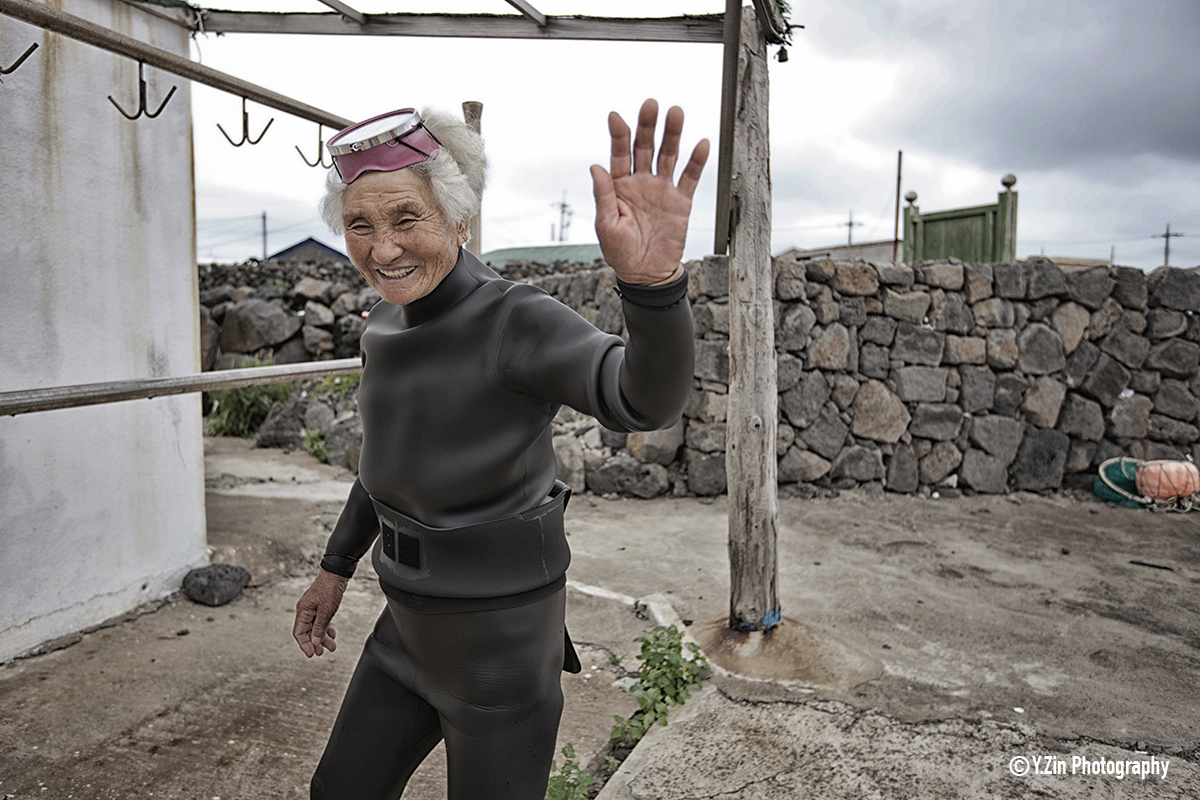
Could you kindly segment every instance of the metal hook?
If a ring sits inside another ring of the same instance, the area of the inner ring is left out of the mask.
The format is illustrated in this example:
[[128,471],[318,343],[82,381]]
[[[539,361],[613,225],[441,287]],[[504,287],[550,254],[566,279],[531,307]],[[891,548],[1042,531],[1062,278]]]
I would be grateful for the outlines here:
[[332,159],[329,164],[325,164],[323,157],[323,141],[321,136],[321,132],[323,125],[319,123],[318,130],[318,156],[315,162],[309,162],[300,149],[298,145],[294,147],[304,162],[309,166],[314,168],[319,166],[328,169],[333,166]]
[[131,114],[125,111],[110,94],[108,98],[121,114],[128,119],[135,120],[142,116],[153,119],[160,115],[178,87],[173,86],[157,109],[151,113],[147,108],[147,84],[143,76],[144,64],[140,59],[138,63],[139,77],[139,106],[136,114]]
[[22,56],[15,61],[10,67],[4,68],[0,68],[0,75],[6,75],[10,74],[20,67],[23,62],[40,46],[36,43],[33,43],[25,52]]
[[260,133],[257,138],[250,138],[248,128],[248,113],[246,109],[247,97],[242,97],[242,112],[243,126],[242,137],[240,141],[236,142],[228,135],[220,124],[216,125],[232,146],[239,147],[247,143],[254,145],[260,142],[274,120],[271,118]]

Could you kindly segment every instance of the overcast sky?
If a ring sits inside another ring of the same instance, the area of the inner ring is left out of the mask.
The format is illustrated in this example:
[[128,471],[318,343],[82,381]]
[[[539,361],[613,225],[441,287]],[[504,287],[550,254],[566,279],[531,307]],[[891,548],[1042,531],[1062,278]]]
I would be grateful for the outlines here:
[[[1114,247],[1116,262],[1150,270],[1163,262],[1163,230],[1171,223],[1171,265],[1200,265],[1200,4],[1193,0],[1135,3],[1124,0],[855,0],[793,0],[794,43],[786,63],[770,60],[774,251],[845,243],[851,210],[856,242],[892,238],[897,150],[904,150],[903,191],[917,191],[924,212],[994,202],[1006,172],[1019,178],[1018,253],[1107,258]],[[458,110],[464,99],[484,102],[483,130],[492,164],[483,210],[483,250],[550,243],[563,194],[574,213],[568,242],[594,242],[589,164],[607,162],[606,113],[614,109],[631,119],[645,96],[686,109],[685,147],[702,137],[718,140],[721,45],[647,44],[229,34],[197,37],[192,56],[214,67],[343,117],[358,119],[410,104]],[[293,148],[298,144],[311,161],[316,152],[317,126],[279,113],[260,145],[233,149],[215,128],[218,121],[233,133],[240,124],[240,99],[193,85],[199,260],[235,260],[262,255],[261,213],[266,210],[269,252],[313,235],[341,248],[314,211],[322,191],[323,170],[307,168]],[[645,16],[722,12],[722,0],[534,0],[543,13]],[[364,12],[419,11],[509,13],[504,0],[350,1]],[[716,149],[697,194],[687,255],[694,258],[712,250]],[[316,0],[227,0],[239,10],[325,10]],[[250,133],[257,134],[272,112],[250,102]]]

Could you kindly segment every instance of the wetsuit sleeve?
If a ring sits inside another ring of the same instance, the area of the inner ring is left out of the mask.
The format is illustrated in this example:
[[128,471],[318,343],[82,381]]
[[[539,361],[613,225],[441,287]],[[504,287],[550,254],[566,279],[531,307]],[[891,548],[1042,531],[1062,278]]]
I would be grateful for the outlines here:
[[643,287],[620,283],[618,287],[629,337],[627,341],[598,330],[572,310],[543,292],[531,292],[518,303],[508,318],[497,359],[502,382],[513,389],[594,416],[603,426],[616,431],[643,431],[669,427],[679,420],[690,391],[694,369],[694,347],[691,309],[686,297],[687,275],[664,287]]
[[329,538],[321,565],[322,569],[347,578],[352,577],[358,561],[372,546],[380,531],[379,521],[370,497],[360,480],[356,480],[333,532]]

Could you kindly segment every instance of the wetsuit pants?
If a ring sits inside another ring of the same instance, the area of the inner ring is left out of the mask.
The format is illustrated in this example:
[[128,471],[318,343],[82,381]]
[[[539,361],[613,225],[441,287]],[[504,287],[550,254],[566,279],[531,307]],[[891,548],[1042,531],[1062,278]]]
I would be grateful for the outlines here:
[[539,600],[514,608],[448,613],[418,613],[390,599],[363,651],[310,789],[313,800],[397,800],[414,770],[440,740],[445,739],[448,765],[448,800],[542,800],[547,785],[563,703],[560,679],[564,658],[565,588]]

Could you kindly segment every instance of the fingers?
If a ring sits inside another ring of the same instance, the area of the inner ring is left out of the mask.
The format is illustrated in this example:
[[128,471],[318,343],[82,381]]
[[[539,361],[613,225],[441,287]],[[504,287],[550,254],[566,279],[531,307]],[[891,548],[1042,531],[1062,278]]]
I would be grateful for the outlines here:
[[596,220],[598,225],[603,220],[608,220],[617,214],[617,201],[612,178],[600,165],[593,165],[590,169],[593,182],[593,190],[596,206]]
[[619,178],[630,174],[631,169],[630,148],[630,129],[617,112],[610,112],[608,120],[611,139],[610,173],[613,178]]
[[[612,182],[638,172],[653,174],[672,181],[677,162],[685,115],[680,107],[672,106],[666,114],[662,139],[656,165],[654,161],[655,133],[658,115],[658,102],[647,98],[640,110],[630,158],[630,129],[618,113],[612,111],[609,116],[609,127],[611,138],[611,160],[605,188],[596,171],[598,167],[593,168],[594,191],[599,205],[603,189],[611,188]],[[690,198],[693,194],[710,149],[709,141],[705,140],[696,146],[679,184],[680,188]]]
[[654,152],[658,107],[657,101],[653,99],[647,99],[642,105],[638,118],[638,124],[633,146],[633,166],[634,172],[651,172]]
[[681,174],[678,186],[679,191],[690,200],[693,196],[710,152],[711,145],[708,139],[703,139],[695,146],[688,163]]
[[306,656],[311,658],[314,654],[314,647],[311,640],[312,623],[316,615],[316,609],[298,604],[295,624],[293,630],[293,636]]
[[672,178],[679,153],[679,145],[683,128],[684,112],[679,106],[673,106],[668,110],[665,120],[663,138],[659,153],[657,165],[657,175]]
[[318,616],[312,627],[310,642],[314,655],[319,656],[323,654],[324,648],[324,642],[327,637],[327,628],[329,619]]

